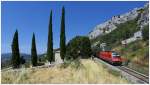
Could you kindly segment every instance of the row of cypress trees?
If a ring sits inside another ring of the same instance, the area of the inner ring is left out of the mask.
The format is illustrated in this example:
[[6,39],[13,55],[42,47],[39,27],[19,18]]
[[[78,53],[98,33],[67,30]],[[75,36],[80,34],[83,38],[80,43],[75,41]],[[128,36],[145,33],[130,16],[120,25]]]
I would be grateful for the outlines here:
[[[19,68],[20,64],[20,59],[21,61],[20,56],[19,47],[18,36],[18,32],[17,29],[14,35],[11,48],[12,48],[12,67],[15,68]],[[53,54],[53,38],[52,23],[52,10],[50,13],[50,17],[48,29],[48,36],[47,51],[47,56],[46,56],[48,61],[51,63],[51,62],[55,61],[55,58]],[[65,9],[63,6],[62,11],[61,26],[60,42],[60,55],[63,60],[64,60],[64,59],[66,52],[66,46],[65,41],[66,43],[65,30]],[[32,39],[31,54],[31,58],[32,66],[37,66],[38,63],[37,62],[38,57],[37,56],[36,43],[35,34],[33,33]]]

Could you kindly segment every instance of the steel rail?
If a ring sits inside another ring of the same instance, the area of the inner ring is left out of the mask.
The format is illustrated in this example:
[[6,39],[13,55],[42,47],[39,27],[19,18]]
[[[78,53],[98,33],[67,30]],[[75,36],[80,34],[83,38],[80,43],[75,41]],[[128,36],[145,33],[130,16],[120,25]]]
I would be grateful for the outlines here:
[[145,82],[145,83],[149,83],[149,77],[144,75],[144,74],[137,72],[131,69],[124,66],[119,66],[118,68],[123,71],[141,80]]

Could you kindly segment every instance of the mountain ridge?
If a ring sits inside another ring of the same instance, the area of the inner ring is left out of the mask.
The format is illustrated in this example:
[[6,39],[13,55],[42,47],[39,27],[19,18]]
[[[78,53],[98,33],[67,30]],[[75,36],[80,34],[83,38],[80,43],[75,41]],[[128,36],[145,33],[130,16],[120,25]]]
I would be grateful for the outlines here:
[[[106,21],[103,23],[96,25],[93,30],[89,32],[87,36],[91,39],[95,39],[95,38],[104,34],[110,33],[112,31],[118,27],[116,26],[122,23],[125,23],[126,22],[134,19],[138,17],[139,17],[140,13],[141,15],[141,16],[139,20],[139,21],[138,25],[139,23],[140,27],[141,28],[149,23],[149,19],[148,21],[149,15],[149,9],[148,11],[149,4],[147,3],[143,6],[145,7],[135,8],[132,10],[126,13],[120,15],[114,16],[110,19]],[[141,12],[143,9],[144,11],[141,13]]]

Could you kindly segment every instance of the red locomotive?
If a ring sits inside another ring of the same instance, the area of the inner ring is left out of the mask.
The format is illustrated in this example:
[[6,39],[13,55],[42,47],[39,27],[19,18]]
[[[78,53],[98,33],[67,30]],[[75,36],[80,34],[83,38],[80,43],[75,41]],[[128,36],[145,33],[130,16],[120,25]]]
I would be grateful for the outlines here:
[[109,63],[114,64],[122,64],[122,60],[120,55],[117,53],[113,51],[101,51],[96,54],[98,58],[99,57],[101,59],[102,59],[109,62]]

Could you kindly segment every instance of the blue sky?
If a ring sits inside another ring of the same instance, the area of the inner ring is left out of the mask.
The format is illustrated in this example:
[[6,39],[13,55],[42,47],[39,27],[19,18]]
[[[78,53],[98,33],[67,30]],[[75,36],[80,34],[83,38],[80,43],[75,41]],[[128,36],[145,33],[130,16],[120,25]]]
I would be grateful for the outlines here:
[[113,16],[125,13],[137,7],[143,7],[146,2],[142,1],[130,1],[122,2],[124,1],[119,2],[115,1],[109,2],[111,1],[103,2],[102,1],[96,2],[91,2],[93,1],[87,2],[81,2],[83,1],[75,2],[60,2],[52,1],[54,2],[42,1],[36,1],[13,2],[7,1],[9,2],[2,2],[1,5],[1,31],[2,35],[1,46],[1,51],[2,53],[6,53],[11,52],[11,45],[14,33],[16,29],[18,29],[19,35],[19,44],[20,52],[22,53],[26,53],[30,54],[31,48],[31,43],[32,33],[35,32],[37,49],[38,54],[40,54],[46,52],[47,48],[48,27],[50,11],[51,9],[53,12],[53,38],[54,48],[58,48],[59,46],[60,26],[61,16],[61,12],[62,6],[65,6],[66,16],[65,15],[66,23],[66,36],[67,42],[74,37],[78,35],[86,35],[97,25],[109,19]]

